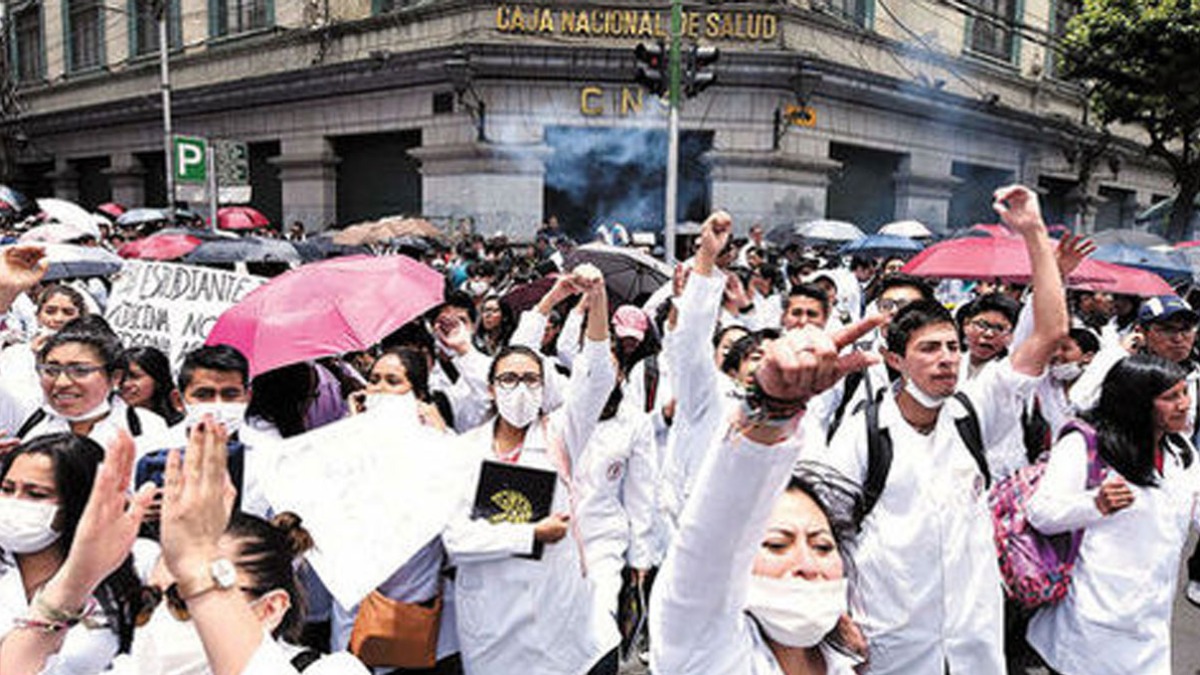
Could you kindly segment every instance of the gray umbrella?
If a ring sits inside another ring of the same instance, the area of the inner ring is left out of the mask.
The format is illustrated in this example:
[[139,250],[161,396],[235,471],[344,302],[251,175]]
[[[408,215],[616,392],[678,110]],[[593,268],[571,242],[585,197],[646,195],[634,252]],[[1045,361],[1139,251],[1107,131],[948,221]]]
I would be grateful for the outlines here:
[[45,250],[48,269],[43,279],[49,281],[71,278],[79,278],[108,276],[120,270],[124,262],[119,256],[103,248],[54,243],[37,244]]
[[1148,248],[1156,246],[1170,246],[1170,242],[1158,235],[1144,231],[1123,228],[1097,231],[1089,237],[1097,246],[1114,245],[1123,245],[1142,248]]
[[298,263],[302,261],[300,254],[289,241],[253,237],[244,237],[236,239],[222,239],[206,241],[184,257],[182,262],[194,264],[250,262],[281,262]]

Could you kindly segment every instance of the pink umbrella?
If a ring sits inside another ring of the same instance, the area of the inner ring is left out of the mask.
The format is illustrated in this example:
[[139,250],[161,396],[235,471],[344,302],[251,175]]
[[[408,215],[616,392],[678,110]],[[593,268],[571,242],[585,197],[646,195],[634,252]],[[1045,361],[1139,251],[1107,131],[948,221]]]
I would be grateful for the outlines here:
[[172,260],[180,258],[195,249],[202,243],[201,239],[190,235],[178,234],[158,234],[124,244],[117,250],[120,256],[126,258],[135,258],[149,260]]
[[442,302],[444,281],[438,272],[406,256],[350,256],[307,265],[283,274],[250,293],[239,303],[222,314],[209,333],[207,345],[228,344],[240,350],[249,360],[254,375],[290,364],[325,356],[367,349],[404,324]]
[[[902,272],[922,277],[962,279],[994,279],[1027,284],[1032,272],[1024,241],[1014,236],[984,237],[971,237],[947,240],[934,244],[915,256],[902,268]],[[1111,280],[1110,274],[1103,268],[1098,267],[1096,261],[1085,259],[1068,280],[1069,284]]]
[[217,218],[219,228],[227,230],[248,230],[267,226],[271,223],[268,218],[254,208],[241,206],[219,208]]
[[1174,290],[1164,279],[1152,272],[1103,261],[1087,261],[1108,275],[1111,280],[1105,280],[1072,284],[1072,287],[1088,290],[1134,295],[1145,297],[1176,294]]
[[113,218],[114,219],[122,215],[126,210],[125,206],[112,202],[100,204],[96,208],[97,211]]

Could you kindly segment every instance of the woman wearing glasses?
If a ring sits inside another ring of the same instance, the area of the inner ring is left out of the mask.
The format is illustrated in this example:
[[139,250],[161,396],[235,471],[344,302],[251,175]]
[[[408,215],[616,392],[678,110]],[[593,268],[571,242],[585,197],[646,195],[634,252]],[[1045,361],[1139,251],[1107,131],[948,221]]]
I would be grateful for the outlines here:
[[141,489],[131,499],[128,492],[134,457],[133,445],[123,433],[109,447],[73,533],[74,539],[64,560],[46,576],[35,601],[17,613],[15,626],[0,642],[0,672],[69,675],[104,672],[120,675],[218,674],[269,675],[302,671],[308,675],[366,675],[366,669],[348,653],[323,656],[284,643],[303,621],[303,607],[294,570],[295,555],[312,543],[295,517],[285,513],[273,524],[243,513],[229,517],[232,501],[227,470],[227,435],[209,416],[192,430],[186,454],[173,451],[166,470],[163,502],[161,559],[139,592],[129,614],[138,625],[127,653],[116,658],[107,672],[103,661],[96,667],[76,667],[67,661],[76,630],[99,618],[90,598],[101,594],[113,570],[125,565],[141,521],[152,498],[152,490]]
[[[502,348],[491,365],[488,379],[498,418],[464,435],[463,441],[481,460],[464,487],[459,514],[442,533],[446,548],[457,569],[455,588],[458,633],[464,670],[469,675],[503,673],[534,675],[570,673],[616,674],[618,635],[614,621],[595,600],[575,525],[588,514],[571,511],[575,501],[572,491],[577,466],[616,379],[608,339],[608,310],[603,278],[598,269],[584,264],[558,280],[536,309],[543,315],[572,294],[584,293],[588,311],[585,344],[575,361],[562,408],[548,415],[542,412],[546,368],[539,354],[523,346]],[[514,512],[507,518],[471,519],[477,488],[485,460],[557,473],[549,515],[533,523]]]
[[163,419],[149,410],[131,408],[115,393],[114,375],[121,347],[114,334],[82,318],[69,322],[58,332],[47,339],[38,356],[37,370],[43,394],[43,403],[35,409],[23,408],[17,416],[9,415],[9,435],[22,439],[34,438],[39,435],[67,431],[91,438],[104,445],[112,441],[120,430],[127,431],[141,446],[144,442],[152,445],[167,434],[167,425]]

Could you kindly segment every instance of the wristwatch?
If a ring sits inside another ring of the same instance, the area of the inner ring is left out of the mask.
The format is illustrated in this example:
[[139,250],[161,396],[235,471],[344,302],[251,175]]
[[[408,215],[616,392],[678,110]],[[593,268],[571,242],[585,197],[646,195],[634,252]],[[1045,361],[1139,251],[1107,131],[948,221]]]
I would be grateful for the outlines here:
[[237,580],[236,566],[227,558],[219,558],[210,562],[207,567],[208,583],[203,583],[199,588],[185,589],[182,584],[179,586],[180,598],[187,602],[214,590],[228,590],[235,587]]

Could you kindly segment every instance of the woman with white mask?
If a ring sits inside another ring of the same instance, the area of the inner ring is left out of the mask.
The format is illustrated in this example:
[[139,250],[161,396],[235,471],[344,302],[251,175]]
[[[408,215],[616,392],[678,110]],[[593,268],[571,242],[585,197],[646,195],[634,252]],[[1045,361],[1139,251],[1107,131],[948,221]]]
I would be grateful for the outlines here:
[[[104,449],[90,439],[66,433],[41,436],[19,445],[0,462],[0,645],[14,630],[38,628],[25,622],[31,609],[35,610],[44,603],[38,590],[61,569],[75,538],[91,484],[104,457]],[[77,624],[68,630],[59,657],[65,671],[76,673],[95,673],[105,670],[119,651],[128,651],[134,627],[129,619],[140,583],[133,569],[131,556],[126,555],[111,573],[97,584],[87,602],[93,607],[91,621]],[[4,672],[18,672],[0,668]]]
[[425,355],[419,350],[409,347],[393,347],[385,350],[370,367],[366,388],[352,394],[349,401],[349,414],[355,414],[368,410],[382,409],[414,411],[422,424],[445,432],[447,425],[432,400],[429,388],[429,367]]
[[[163,503],[161,559],[142,588],[135,616],[138,625],[129,654],[117,658],[108,672],[119,675],[277,675],[302,671],[309,675],[366,675],[362,664],[346,653],[324,656],[289,645],[282,640],[300,628],[303,613],[294,566],[296,553],[312,543],[294,515],[281,513],[274,524],[240,512],[230,516],[233,496],[226,467],[226,433],[211,417],[192,429],[186,452],[172,451],[167,467]],[[44,585],[37,600],[0,645],[0,672],[63,675],[95,674],[103,669],[76,669],[63,662],[70,633],[91,619],[92,612],[86,598],[128,554],[153,493],[146,485],[130,498],[128,490],[134,457],[133,445],[124,433],[109,448],[94,483],[69,554],[57,572]]]
[[743,408],[715,437],[702,465],[650,600],[651,670],[658,675],[769,675],[851,674],[863,641],[851,623],[843,618],[848,612],[847,562],[844,556],[847,537],[854,531],[851,508],[835,509],[825,482],[792,477],[802,435],[794,433],[809,400],[835,384],[847,371],[865,366],[872,357],[858,351],[841,358],[837,352],[866,333],[878,323],[870,320],[858,323],[833,337],[812,326],[787,332],[782,338],[766,342]]
[[[560,277],[538,307],[547,310],[573,294],[583,293],[589,306],[584,345],[576,359],[561,408],[546,416],[541,411],[546,368],[538,354],[527,347],[511,346],[501,350],[491,365],[488,380],[499,417],[463,436],[465,450],[480,457],[464,483],[458,514],[442,533],[446,548],[457,569],[455,586],[458,634],[464,670],[469,675],[521,672],[525,675],[616,674],[619,637],[613,618],[595,601],[576,524],[589,516],[572,508],[577,503],[573,487],[583,452],[616,379],[608,338],[608,304],[602,274],[592,265],[583,265]],[[551,477],[553,489],[548,516],[532,523],[527,511],[516,509],[500,518],[471,518],[485,462],[538,469]]]

